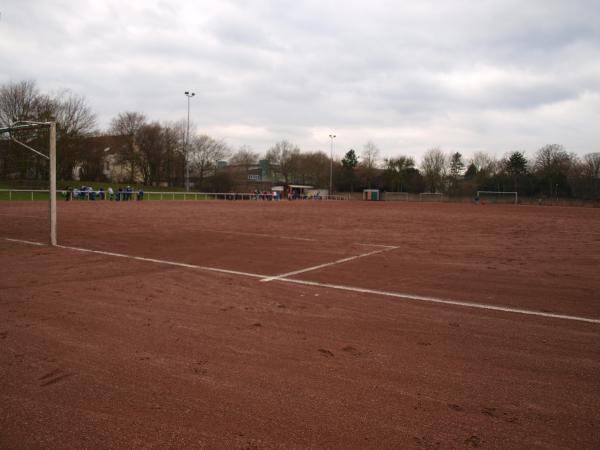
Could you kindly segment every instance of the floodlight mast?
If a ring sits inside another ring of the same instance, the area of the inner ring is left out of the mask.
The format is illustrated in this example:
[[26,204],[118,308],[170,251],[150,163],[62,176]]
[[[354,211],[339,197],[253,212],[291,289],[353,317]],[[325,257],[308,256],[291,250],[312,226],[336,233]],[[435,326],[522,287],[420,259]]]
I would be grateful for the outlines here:
[[336,135],[330,133],[329,138],[331,139],[330,158],[330,174],[329,193],[330,197],[332,194],[332,177],[333,157],[333,141],[335,137],[336,139]]
[[188,106],[187,111],[187,127],[185,147],[185,167],[186,165],[185,172],[185,182],[186,192],[189,192],[189,158],[188,154],[189,150],[189,137],[190,115],[190,99],[195,96],[194,92],[185,91],[184,93],[188,99],[187,106]]

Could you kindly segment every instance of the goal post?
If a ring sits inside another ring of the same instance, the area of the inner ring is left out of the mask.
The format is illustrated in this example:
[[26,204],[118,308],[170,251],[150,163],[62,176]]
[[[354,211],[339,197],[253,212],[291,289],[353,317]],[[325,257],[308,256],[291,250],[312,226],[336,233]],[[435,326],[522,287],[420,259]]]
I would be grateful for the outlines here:
[[483,200],[487,200],[496,203],[511,203],[518,204],[518,193],[515,191],[499,191],[477,190],[477,197],[480,201]]
[[443,201],[443,194],[438,192],[421,192],[423,193],[419,193],[419,201],[423,202],[424,201],[439,201],[439,202]]
[[50,122],[49,125],[49,191],[50,202],[49,207],[50,229],[50,243],[53,247],[57,245],[57,234],[56,230],[57,222],[57,214],[56,207],[57,209],[56,186],[56,122]]
[[386,201],[408,201],[409,199],[409,194],[406,192],[385,192],[383,195],[383,200]]
[[[56,169],[56,122],[41,122],[19,121],[7,127],[0,128],[0,134],[8,133],[10,140],[47,160],[49,167],[48,173],[49,177],[49,239],[50,245],[57,246],[57,212]],[[48,137],[48,155],[45,154],[20,141],[13,136],[11,132],[22,130],[36,129],[39,128],[47,128],[49,132]]]

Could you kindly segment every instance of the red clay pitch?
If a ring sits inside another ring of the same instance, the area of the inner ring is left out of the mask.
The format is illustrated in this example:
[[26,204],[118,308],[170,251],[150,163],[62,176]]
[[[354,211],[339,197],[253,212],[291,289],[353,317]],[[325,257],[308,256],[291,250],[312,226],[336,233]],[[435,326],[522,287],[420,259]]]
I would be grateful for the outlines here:
[[[0,379],[0,448],[183,448],[424,448],[441,447],[597,448],[600,444],[600,324],[422,302],[399,298],[249,277],[58,248],[31,246],[3,239],[46,241],[45,204],[1,202],[0,207]],[[504,306],[598,320],[600,316],[600,209],[444,204],[336,202],[189,202],[59,203],[59,243],[63,245],[273,277],[379,251],[373,254],[297,274],[289,278],[372,290]]]

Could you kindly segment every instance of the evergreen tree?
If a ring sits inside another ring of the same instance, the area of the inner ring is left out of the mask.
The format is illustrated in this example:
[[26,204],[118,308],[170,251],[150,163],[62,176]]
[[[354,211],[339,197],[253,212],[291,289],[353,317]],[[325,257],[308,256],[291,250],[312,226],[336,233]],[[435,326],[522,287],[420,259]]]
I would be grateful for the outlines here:
[[355,169],[358,164],[358,158],[355,153],[354,149],[350,149],[345,155],[341,162],[342,162],[343,169],[342,173],[343,183],[344,184],[350,187],[350,191],[353,192],[354,186],[356,179],[355,173]]
[[451,194],[456,194],[460,179],[460,175],[461,176],[464,169],[464,164],[461,153],[457,152],[450,155],[450,174],[449,178],[450,186],[449,186]]
[[450,174],[453,179],[457,179],[461,175],[465,165],[464,164],[461,153],[457,152],[451,155],[450,166]]
[[527,173],[527,160],[523,153],[516,151],[511,154],[508,159],[506,165],[506,172],[512,176],[516,176],[523,175]]
[[342,160],[342,164],[345,169],[352,171],[354,170],[358,163],[358,159],[354,150],[350,149]]
[[466,180],[470,180],[474,178],[477,174],[477,168],[475,164],[473,163],[471,163],[464,174],[464,179]]

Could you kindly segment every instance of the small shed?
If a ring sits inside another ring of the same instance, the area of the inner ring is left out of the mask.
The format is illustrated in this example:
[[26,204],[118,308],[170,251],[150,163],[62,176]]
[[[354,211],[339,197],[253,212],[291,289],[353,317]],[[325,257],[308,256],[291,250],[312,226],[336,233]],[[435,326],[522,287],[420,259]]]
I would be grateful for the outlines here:
[[298,199],[303,199],[307,198],[307,194],[309,190],[313,189],[313,186],[305,185],[285,184],[281,186],[274,186],[270,189],[275,192],[278,192],[279,198]]
[[363,200],[368,201],[377,201],[381,200],[380,191],[377,189],[364,189],[363,192]]

